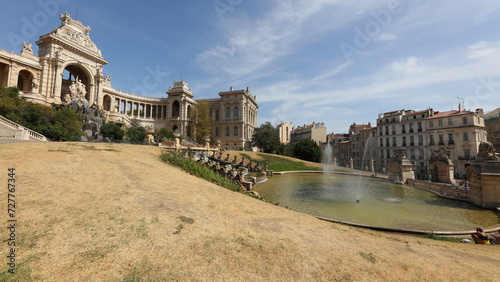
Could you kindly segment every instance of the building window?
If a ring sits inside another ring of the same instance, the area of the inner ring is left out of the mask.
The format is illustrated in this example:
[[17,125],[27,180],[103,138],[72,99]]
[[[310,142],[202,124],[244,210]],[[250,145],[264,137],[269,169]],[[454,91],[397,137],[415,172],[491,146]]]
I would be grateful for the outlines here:
[[385,128],[385,134],[388,135],[389,135],[389,128],[387,125]]
[[468,136],[468,132],[464,132],[463,135],[463,141],[468,141],[469,140]]
[[407,145],[406,142],[406,137],[403,137],[403,142],[402,146],[406,146]]
[[406,133],[405,126],[405,124],[403,124],[402,127],[402,132],[401,130],[402,133]]
[[424,136],[420,135],[418,137],[418,143],[419,141],[418,145],[423,145],[423,137]]
[[429,127],[432,128],[433,126],[433,121],[429,121]]
[[216,110],[215,113],[215,120],[219,120],[219,110]]
[[234,109],[234,119],[238,119],[239,114],[239,110],[237,106],[235,106]]
[[429,136],[430,138],[429,144],[431,145],[435,145],[434,136],[435,135],[431,135]]
[[226,136],[229,136],[229,131],[230,131],[228,126],[227,128],[226,126]]
[[448,144],[454,144],[454,141],[453,134],[449,133],[451,134],[448,134],[449,137]]
[[409,126],[409,132],[412,133],[414,132],[413,125],[413,123],[410,123]]
[[470,149],[464,149],[464,153],[465,157],[464,155],[465,159],[466,159],[470,160],[471,156],[470,155]]
[[449,118],[448,121],[448,126],[452,126],[452,118]]
[[444,138],[443,134],[439,134],[438,136],[439,140],[439,145],[444,145]]
[[422,132],[422,123],[420,122],[418,122],[418,132]]
[[414,136],[410,136],[410,146],[415,146],[414,141]]
[[238,127],[234,127],[234,136],[237,136],[238,134]]
[[394,147],[397,146],[396,137],[393,137],[393,145]]
[[390,146],[389,142],[389,138],[386,138],[386,146],[389,147]]
[[215,136],[218,137],[219,135],[219,130],[216,126],[215,131]]
[[467,118],[465,115],[462,119],[463,120],[463,124],[467,124],[468,123]]
[[443,124],[442,120],[438,120],[438,126],[441,127],[443,126]]
[[395,125],[392,125],[392,134],[396,134],[396,130]]
[[226,107],[226,119],[229,120],[230,118],[230,107]]

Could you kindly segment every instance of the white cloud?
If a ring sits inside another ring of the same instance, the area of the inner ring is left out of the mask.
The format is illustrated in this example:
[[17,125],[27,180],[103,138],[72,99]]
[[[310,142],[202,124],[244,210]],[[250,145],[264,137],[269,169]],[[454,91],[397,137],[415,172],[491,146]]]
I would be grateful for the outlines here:
[[397,36],[393,34],[383,33],[381,33],[379,37],[374,40],[377,41],[389,41],[396,40],[397,38]]
[[468,60],[482,59],[495,60],[499,58],[500,56],[500,42],[492,42],[482,41],[472,45],[468,48],[468,52],[465,54],[465,58]]

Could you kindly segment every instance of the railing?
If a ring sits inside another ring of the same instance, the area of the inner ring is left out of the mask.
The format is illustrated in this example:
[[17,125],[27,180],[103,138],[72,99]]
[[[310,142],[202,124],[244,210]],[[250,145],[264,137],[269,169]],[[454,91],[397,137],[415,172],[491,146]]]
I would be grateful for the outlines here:
[[444,145],[444,141],[439,141],[438,145],[439,144],[440,145]]
[[429,144],[430,145],[435,145],[435,142],[434,141],[430,141]]
[[33,139],[40,141],[48,141],[46,137],[43,135],[31,130],[16,123],[0,115],[0,123],[1,123],[15,130],[18,130],[27,131],[28,136],[28,140],[30,136]]
[[412,129],[410,129],[409,132],[412,133],[415,131]]
[[461,156],[459,156],[458,159],[461,160],[476,160],[476,157]]
[[422,128],[418,128],[418,132],[422,132],[423,131]]

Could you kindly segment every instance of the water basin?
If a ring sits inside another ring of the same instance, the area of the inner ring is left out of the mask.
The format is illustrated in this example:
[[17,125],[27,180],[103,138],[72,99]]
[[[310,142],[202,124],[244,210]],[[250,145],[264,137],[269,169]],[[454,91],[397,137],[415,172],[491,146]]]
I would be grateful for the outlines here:
[[279,205],[297,211],[336,220],[381,227],[416,230],[443,231],[457,231],[474,230],[476,226],[492,226],[500,222],[500,214],[495,211],[482,209],[470,203],[441,198],[432,193],[405,185],[393,184],[385,180],[359,176],[338,174],[307,174],[299,173],[272,176],[264,183],[255,186],[254,189],[268,200],[274,203],[279,202]]

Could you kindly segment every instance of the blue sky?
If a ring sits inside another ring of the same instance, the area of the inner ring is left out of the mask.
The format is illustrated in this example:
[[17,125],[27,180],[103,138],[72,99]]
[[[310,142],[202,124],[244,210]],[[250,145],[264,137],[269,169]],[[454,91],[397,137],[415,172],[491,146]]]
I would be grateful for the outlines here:
[[[346,132],[350,123],[375,123],[378,113],[401,109],[422,110],[432,106],[435,110],[447,111],[458,108],[457,96],[463,98],[467,109],[483,108],[487,112],[500,106],[500,1],[459,1],[455,0],[425,1],[294,0],[290,1],[265,0],[104,1],[79,0],[78,20],[92,27],[90,36],[109,63],[104,69],[104,74],[110,75],[113,87],[126,91],[153,97],[163,97],[170,84],[182,78],[188,82],[196,98],[215,98],[218,92],[249,87],[259,104],[259,123],[287,121],[300,125],[324,121],[329,132]],[[20,46],[14,46],[13,34],[34,44],[40,35],[47,33],[60,24],[59,14],[67,11],[76,19],[77,1],[69,0],[15,1],[0,0],[0,48],[20,52]],[[157,72],[156,81],[143,82],[151,72]]]

